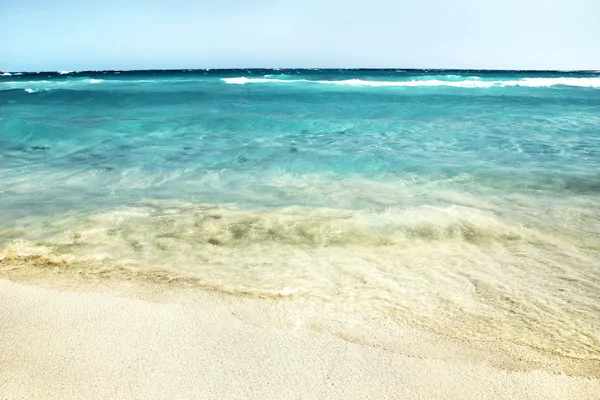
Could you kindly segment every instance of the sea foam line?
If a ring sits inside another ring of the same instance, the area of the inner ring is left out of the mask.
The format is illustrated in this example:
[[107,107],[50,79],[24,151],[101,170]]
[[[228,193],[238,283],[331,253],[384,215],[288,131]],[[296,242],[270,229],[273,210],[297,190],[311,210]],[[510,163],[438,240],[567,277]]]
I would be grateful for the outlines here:
[[397,81],[375,81],[358,79],[338,80],[309,80],[303,79],[287,80],[268,78],[256,78],[236,77],[234,78],[222,78],[221,80],[228,84],[269,83],[310,83],[343,86],[386,87],[448,87],[471,88],[510,87],[536,87],[569,86],[581,87],[600,88],[600,77],[588,78],[574,78],[570,77],[548,78],[525,78],[518,80],[506,80],[484,81],[471,76],[468,80],[458,81],[444,81],[436,79],[427,80]]

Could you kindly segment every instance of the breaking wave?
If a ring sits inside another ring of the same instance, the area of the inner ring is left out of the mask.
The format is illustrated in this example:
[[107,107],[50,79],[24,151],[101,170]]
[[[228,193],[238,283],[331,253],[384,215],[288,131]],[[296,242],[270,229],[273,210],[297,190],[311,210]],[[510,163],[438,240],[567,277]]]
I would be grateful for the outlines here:
[[296,79],[277,79],[269,77],[257,78],[238,77],[230,78],[221,78],[226,84],[236,84],[240,85],[254,83],[279,83],[283,84],[302,83],[322,84],[343,86],[384,87],[446,87],[469,88],[515,87],[541,87],[564,86],[600,88],[600,77],[587,77],[577,78],[569,77],[547,78],[525,78],[517,80],[492,80],[488,81],[482,80],[478,77],[474,76],[463,80],[443,80],[437,79],[402,81],[381,81],[357,79],[337,80],[318,80]]

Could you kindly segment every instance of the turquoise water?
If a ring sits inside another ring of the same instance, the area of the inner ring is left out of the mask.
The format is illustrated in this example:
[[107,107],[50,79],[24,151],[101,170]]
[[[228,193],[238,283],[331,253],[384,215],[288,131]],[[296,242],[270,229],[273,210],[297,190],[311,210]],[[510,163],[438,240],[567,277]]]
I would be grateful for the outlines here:
[[[144,72],[8,75],[0,78],[0,139],[3,174],[0,182],[5,192],[1,211],[30,213],[41,206],[62,209],[88,205],[121,204],[145,198],[153,198],[213,202],[237,202],[273,206],[296,204],[331,206],[325,193],[309,199],[264,194],[273,191],[263,175],[324,176],[335,181],[348,177],[390,181],[402,178],[448,180],[464,174],[495,187],[517,186],[525,190],[545,189],[562,193],[583,193],[600,189],[598,163],[600,156],[600,74],[559,73],[466,73],[370,71],[251,71]],[[209,174],[221,174],[224,181],[222,188],[189,185]],[[251,182],[256,186],[255,195],[232,193]]]
[[599,359],[600,339],[600,72],[542,72],[347,70],[205,70],[6,74],[0,77],[0,245],[7,260],[60,260],[93,269],[115,266],[138,271],[165,270],[198,278],[200,283],[222,291],[308,298],[363,312],[379,312],[453,336],[484,338],[500,337],[571,356]]

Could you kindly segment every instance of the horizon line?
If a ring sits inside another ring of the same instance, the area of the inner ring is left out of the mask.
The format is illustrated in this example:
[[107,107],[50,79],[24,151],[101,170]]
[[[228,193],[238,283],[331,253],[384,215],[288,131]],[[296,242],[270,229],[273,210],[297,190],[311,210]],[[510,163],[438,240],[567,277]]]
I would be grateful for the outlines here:
[[212,71],[273,70],[283,70],[317,71],[321,70],[330,71],[336,70],[353,71],[387,71],[402,72],[425,71],[445,71],[484,72],[577,72],[600,73],[600,69],[506,69],[476,68],[413,68],[391,67],[350,67],[346,68],[326,67],[322,68],[310,67],[238,67],[234,68],[159,68],[137,69],[125,69],[71,70],[51,70],[29,71],[6,71],[0,70],[0,74],[18,74],[69,73],[110,72],[182,72]]

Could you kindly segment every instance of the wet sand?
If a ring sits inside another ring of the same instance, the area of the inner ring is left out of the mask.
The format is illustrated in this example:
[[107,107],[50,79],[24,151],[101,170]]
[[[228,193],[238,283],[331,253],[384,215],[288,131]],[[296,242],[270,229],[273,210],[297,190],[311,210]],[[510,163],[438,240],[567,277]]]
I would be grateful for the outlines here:
[[[229,296],[200,290],[132,282],[94,281],[83,282],[63,278],[26,282],[0,281],[0,399],[150,399],[210,398],[277,399],[476,399],[600,399],[600,381],[584,375],[594,374],[553,356],[541,354],[527,348],[500,342],[468,343],[424,332],[389,321],[359,319],[313,303],[300,303]],[[571,370],[570,376],[558,370]]]

